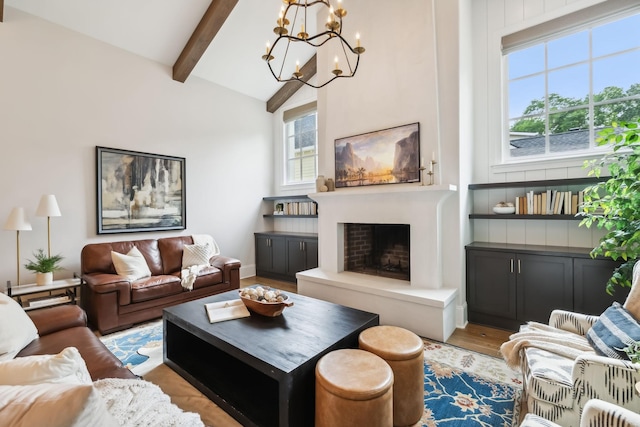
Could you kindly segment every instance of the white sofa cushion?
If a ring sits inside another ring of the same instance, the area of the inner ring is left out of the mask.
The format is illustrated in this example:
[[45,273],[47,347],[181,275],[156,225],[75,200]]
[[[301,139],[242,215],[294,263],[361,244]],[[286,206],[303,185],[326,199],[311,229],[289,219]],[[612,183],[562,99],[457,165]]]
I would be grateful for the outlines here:
[[113,251],[111,253],[112,261],[118,275],[126,277],[128,280],[132,281],[151,276],[151,272],[142,253],[134,246],[126,255]]
[[10,297],[0,292],[0,361],[13,359],[17,353],[32,341],[38,337],[38,332],[36,327],[31,319],[17,302]]
[[92,385],[64,384],[43,383],[34,385],[0,386],[0,420],[2,425],[20,427],[38,426],[57,427],[114,427],[119,425],[109,413],[104,402]]
[[91,384],[92,381],[84,360],[81,356],[76,347],[67,347],[56,355],[36,355],[16,358],[12,360],[4,361],[0,362],[0,385],[26,385],[44,383]]

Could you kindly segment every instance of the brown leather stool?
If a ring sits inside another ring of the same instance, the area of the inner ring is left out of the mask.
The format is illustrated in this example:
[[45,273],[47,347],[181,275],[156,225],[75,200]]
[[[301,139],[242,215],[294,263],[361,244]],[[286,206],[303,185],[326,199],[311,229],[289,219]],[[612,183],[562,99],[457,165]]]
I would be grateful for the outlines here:
[[359,345],[361,349],[369,351],[381,357],[391,366],[394,374],[393,397],[393,417],[395,426],[412,426],[419,422],[424,412],[424,368],[423,341],[416,334],[403,328],[392,326],[377,326],[364,330],[359,336]]
[[379,427],[391,427],[393,422],[392,396],[393,390],[393,372],[387,363],[381,358],[372,353],[357,349],[342,349],[328,353],[319,360],[316,366],[316,394],[315,427],[352,427],[356,426]]

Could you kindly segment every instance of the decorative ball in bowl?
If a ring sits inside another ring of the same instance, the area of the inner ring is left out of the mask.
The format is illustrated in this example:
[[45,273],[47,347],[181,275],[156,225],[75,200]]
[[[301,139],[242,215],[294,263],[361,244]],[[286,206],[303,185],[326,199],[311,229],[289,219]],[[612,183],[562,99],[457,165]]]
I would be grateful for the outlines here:
[[515,208],[513,204],[514,203],[501,202],[494,206],[493,209],[494,213],[499,214],[511,214],[515,213]]
[[289,297],[279,290],[268,287],[258,286],[239,289],[239,296],[249,311],[263,316],[272,317],[280,316],[286,307],[293,306],[293,301],[290,301]]

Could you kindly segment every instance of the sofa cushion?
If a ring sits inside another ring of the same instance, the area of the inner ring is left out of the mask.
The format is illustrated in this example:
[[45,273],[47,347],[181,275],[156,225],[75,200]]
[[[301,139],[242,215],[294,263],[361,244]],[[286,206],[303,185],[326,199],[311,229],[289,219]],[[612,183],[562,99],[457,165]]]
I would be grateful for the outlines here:
[[111,250],[111,255],[114,266],[118,275],[123,276],[132,281],[151,276],[151,272],[142,253],[134,246],[126,255]]
[[38,337],[38,332],[33,322],[20,305],[12,298],[0,292],[0,361],[13,359],[16,354],[32,341]]
[[181,293],[183,289],[179,278],[171,275],[159,275],[135,281],[131,283],[131,302],[134,303],[155,299]]
[[34,385],[0,386],[0,417],[2,425],[13,426],[81,427],[89,426],[102,427],[114,427],[119,425],[115,419],[108,413],[105,402],[91,384],[63,384],[43,383]]
[[523,363],[526,388],[531,395],[536,399],[548,402],[560,407],[569,408],[573,407],[573,391],[572,372],[574,365],[574,360],[538,348],[530,347],[524,351],[524,359]]
[[182,265],[182,269],[195,265],[209,265],[209,255],[211,252],[210,246],[206,245],[199,245],[196,244],[192,245],[184,245],[183,250]]
[[618,302],[614,302],[611,307],[607,308],[604,313],[600,315],[598,320],[587,333],[587,339],[598,355],[619,359],[628,359],[627,355],[622,349],[630,343],[640,340],[640,326],[634,317],[623,307]]
[[43,383],[92,384],[91,378],[85,363],[76,347],[67,347],[58,354],[50,355],[36,355],[24,357],[20,357],[10,360],[0,362],[0,385],[25,385]]

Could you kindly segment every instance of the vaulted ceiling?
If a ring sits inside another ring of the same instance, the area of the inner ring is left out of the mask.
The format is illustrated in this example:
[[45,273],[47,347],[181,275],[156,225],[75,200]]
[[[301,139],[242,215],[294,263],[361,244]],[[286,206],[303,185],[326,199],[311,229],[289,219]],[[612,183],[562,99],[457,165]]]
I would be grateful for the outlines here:
[[[266,102],[268,111],[275,111],[302,83],[284,85],[275,81],[261,57],[266,41],[274,39],[273,29],[282,0],[111,0],[107,1],[85,0],[0,0],[0,21],[11,22],[11,12],[7,7],[14,8],[171,67],[174,79],[188,84],[189,76],[198,77]],[[301,57],[302,62],[309,61],[305,66],[308,79],[315,70],[315,58]]]

